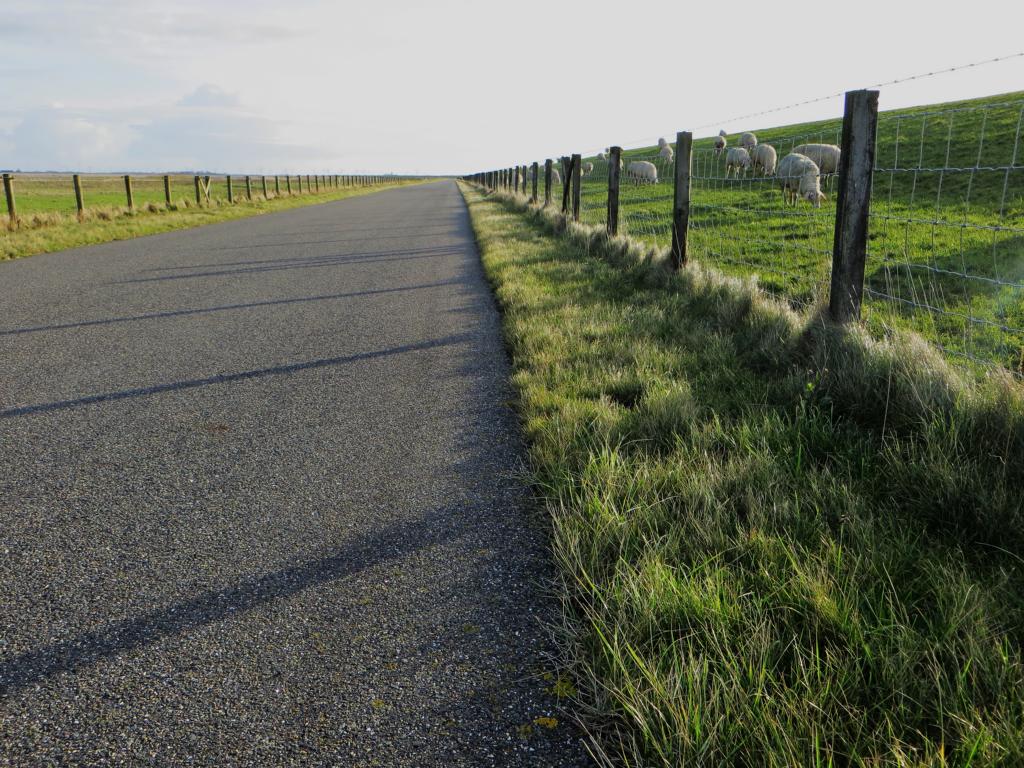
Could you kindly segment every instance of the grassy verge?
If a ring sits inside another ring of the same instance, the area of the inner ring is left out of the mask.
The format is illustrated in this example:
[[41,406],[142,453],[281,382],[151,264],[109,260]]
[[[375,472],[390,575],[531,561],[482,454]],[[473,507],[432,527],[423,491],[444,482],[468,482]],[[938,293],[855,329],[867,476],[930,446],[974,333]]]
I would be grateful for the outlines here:
[[183,199],[169,205],[151,202],[132,211],[122,207],[97,208],[89,209],[81,222],[72,214],[53,213],[35,214],[16,229],[0,228],[0,261],[87,245],[119,240],[208,224],[309,205],[334,201],[422,181],[399,181],[372,187],[352,187],[311,194],[302,194],[262,197],[229,203],[225,199],[214,198],[210,206],[197,207],[193,202]]
[[759,291],[756,285],[695,265],[683,275],[669,275],[653,251],[564,223],[554,216],[465,188],[486,269],[502,308],[536,482],[550,509],[566,604],[565,647],[596,744],[610,762],[633,766],[676,765],[1019,765],[1024,763],[1024,534],[1021,493],[1024,484],[1024,394],[1008,375],[978,380],[952,368],[934,348],[909,332],[879,342],[860,329],[842,332]]

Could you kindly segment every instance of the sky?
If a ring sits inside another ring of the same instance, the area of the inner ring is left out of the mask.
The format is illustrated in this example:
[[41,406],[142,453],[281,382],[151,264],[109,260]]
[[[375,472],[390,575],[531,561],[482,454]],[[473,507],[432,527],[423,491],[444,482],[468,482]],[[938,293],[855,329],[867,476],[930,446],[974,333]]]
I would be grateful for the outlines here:
[[[861,0],[856,6],[836,3],[672,1],[446,0],[273,0],[3,0],[0,4],[0,167],[27,170],[142,171],[202,170],[232,173],[358,173],[461,174],[580,152],[588,155],[610,145],[641,146],[684,129],[705,136],[841,115],[842,97],[743,120],[730,119],[893,79],[1024,51],[1020,34],[1024,12],[1005,0],[963,3]],[[1024,57],[880,89],[880,107],[890,109],[1024,89]]]

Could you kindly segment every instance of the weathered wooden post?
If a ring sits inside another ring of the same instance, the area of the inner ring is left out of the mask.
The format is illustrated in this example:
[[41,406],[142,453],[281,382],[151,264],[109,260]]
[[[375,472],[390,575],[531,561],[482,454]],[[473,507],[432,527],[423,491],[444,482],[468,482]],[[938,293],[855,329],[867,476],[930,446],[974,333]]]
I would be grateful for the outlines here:
[[246,195],[247,199],[251,201],[252,197],[251,182],[251,177],[246,174],[245,179]]
[[289,197],[292,193],[290,174],[286,175],[286,191]]
[[73,185],[76,201],[77,215],[80,220],[83,217],[85,208],[84,205],[84,200],[81,182],[81,178],[79,174],[73,174]]
[[837,324],[859,320],[861,310],[869,223],[869,212],[875,154],[879,91],[859,90],[845,93],[845,100],[838,181],[839,185],[833,247],[833,256],[829,303],[829,315]]
[[315,194],[320,194],[320,175],[314,175]]
[[199,175],[194,175],[194,190],[196,205],[201,207],[202,203],[201,184]]
[[262,193],[264,198],[268,198],[268,192],[267,179],[265,175],[262,175],[261,179],[262,183]]
[[521,182],[520,177],[520,166],[516,165],[514,171],[514,175],[513,179],[514,183],[514,187],[513,192],[518,194]]
[[127,206],[129,210],[134,210],[134,203],[131,179],[130,175],[124,175],[123,178],[125,189]]
[[609,153],[607,208],[606,223],[607,234],[615,237],[618,233],[619,205],[621,147],[612,146]]
[[562,191],[562,203],[561,212],[564,216],[569,214],[569,209],[571,193],[571,184],[572,162],[570,156],[563,156],[561,159],[563,188]]
[[573,154],[572,157],[572,212],[573,220],[578,222],[580,219],[581,197],[581,169],[582,163],[580,154]]
[[673,204],[671,260],[673,268],[678,271],[687,263],[687,243],[690,206],[690,187],[692,163],[692,132],[678,132],[677,137],[675,157],[675,171]]
[[170,175],[163,175],[163,182],[165,202],[167,206],[171,206],[171,196]]
[[232,177],[228,174],[226,178],[227,193],[228,203],[234,203],[233,196]]
[[301,195],[302,193],[302,177],[301,175],[297,175],[297,193]]
[[536,205],[538,201],[539,164],[535,160],[532,164],[532,194],[531,199],[532,203]]
[[9,220],[12,227],[16,227],[18,222],[14,187],[14,177],[8,173],[3,173],[3,182],[7,207]]
[[279,197],[281,193],[280,186],[279,176],[274,174],[274,179],[275,197]]
[[551,198],[552,173],[553,167],[553,163],[550,158],[545,160],[544,195],[544,207],[550,206]]

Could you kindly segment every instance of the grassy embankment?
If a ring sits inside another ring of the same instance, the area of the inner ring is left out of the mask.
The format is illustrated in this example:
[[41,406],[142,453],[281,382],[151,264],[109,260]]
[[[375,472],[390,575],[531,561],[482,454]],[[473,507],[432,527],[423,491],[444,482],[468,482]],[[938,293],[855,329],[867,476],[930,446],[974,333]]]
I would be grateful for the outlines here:
[[980,381],[950,366],[933,347],[909,332],[878,342],[860,328],[841,331],[760,291],[755,284],[697,266],[670,276],[658,255],[571,224],[569,231],[551,214],[524,215],[526,204],[502,202],[465,188],[485,266],[502,308],[535,481],[549,508],[566,604],[565,647],[589,727],[607,757],[626,766],[1024,765],[1024,520],[1024,397],[1019,383],[996,373]]
[[[892,328],[914,329],[961,360],[971,357],[993,361],[1024,375],[1024,303],[1021,299],[1024,268],[1024,137],[1021,133],[1024,93],[1020,92],[965,101],[880,113],[866,283],[876,293],[866,296],[865,322],[879,337]],[[834,178],[823,181],[829,199],[818,212],[803,203],[795,209],[783,207],[779,189],[770,179],[725,180],[724,157],[712,154],[712,138],[694,142],[690,251],[696,258],[735,275],[758,274],[762,287],[797,305],[814,304],[827,291],[836,203]],[[659,184],[641,187],[622,185],[621,216],[626,233],[664,247],[671,239],[672,164],[657,158],[657,146],[625,150],[624,161],[645,159],[659,166]],[[761,142],[774,145],[780,158],[804,142],[840,143],[841,119],[777,127],[751,127]],[[582,184],[582,221],[603,224],[607,194],[607,163],[590,157],[596,169]],[[729,146],[738,144],[739,134],[728,135]]]
[[286,194],[282,178],[282,194],[276,197],[271,186],[264,198],[259,177],[253,179],[253,200],[245,199],[244,179],[235,181],[233,193],[235,203],[228,203],[224,179],[211,181],[211,204],[196,206],[192,178],[175,177],[172,186],[174,202],[168,207],[164,202],[162,181],[160,176],[133,177],[134,212],[125,207],[123,181],[118,177],[95,177],[83,175],[86,210],[82,220],[78,220],[70,177],[22,174],[15,179],[20,225],[12,230],[5,216],[0,227],[0,261],[41,253],[135,237],[349,198],[396,186],[419,183],[423,180],[396,181],[367,187],[321,188],[319,193],[307,193],[303,177],[303,191],[300,195],[293,177],[293,195]]

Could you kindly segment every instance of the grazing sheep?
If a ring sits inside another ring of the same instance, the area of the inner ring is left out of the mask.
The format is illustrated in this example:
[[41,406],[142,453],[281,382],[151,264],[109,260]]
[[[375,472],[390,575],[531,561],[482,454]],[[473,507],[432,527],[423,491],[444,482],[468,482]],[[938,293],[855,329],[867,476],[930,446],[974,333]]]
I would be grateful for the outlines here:
[[751,167],[751,160],[750,155],[747,150],[741,147],[729,147],[726,153],[726,178],[729,178],[731,172],[735,170],[735,175],[739,176],[741,172],[744,172]]
[[607,160],[607,154],[604,152],[600,152],[602,153],[598,153],[597,158],[600,160]]
[[659,152],[659,157],[664,160],[668,161],[672,161],[674,158],[674,151],[670,145],[663,146]]
[[559,171],[555,168],[551,168],[551,174],[552,184],[561,184],[561,177]]
[[652,163],[647,161],[631,161],[628,166],[627,171],[627,177],[637,184],[646,183],[657,183],[658,179],[656,166]]
[[744,132],[741,136],[739,143],[742,148],[746,149],[749,153],[758,142],[756,135],[750,132]]
[[759,144],[753,148],[751,154],[752,168],[755,173],[759,171],[767,176],[774,175],[777,163],[777,153],[774,147],[768,144]]
[[784,157],[778,166],[778,178],[781,183],[785,202],[795,204],[798,196],[806,199],[816,208],[820,207],[821,202],[827,199],[825,194],[821,192],[818,166],[809,158],[800,154],[793,153]]
[[804,155],[812,160],[818,167],[821,175],[837,173],[841,154],[840,146],[828,144],[818,144],[812,143],[799,145],[793,149],[793,153]]
[[584,176],[588,175],[592,173],[594,169],[594,164],[591,162],[584,162],[581,168],[581,174]]
[[664,138],[660,138],[659,137],[658,142],[659,149],[664,147],[667,146],[667,142]]
[[727,145],[727,141],[724,132],[720,132],[719,136],[715,139],[713,152],[717,155],[720,155],[725,149]]

